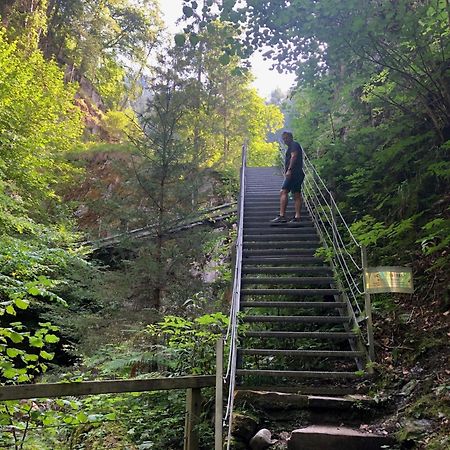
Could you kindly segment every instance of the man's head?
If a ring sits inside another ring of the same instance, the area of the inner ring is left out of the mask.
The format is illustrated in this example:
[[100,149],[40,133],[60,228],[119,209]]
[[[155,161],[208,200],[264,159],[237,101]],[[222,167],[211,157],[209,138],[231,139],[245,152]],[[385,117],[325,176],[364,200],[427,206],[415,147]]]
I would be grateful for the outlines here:
[[282,134],[282,139],[285,144],[288,145],[293,142],[293,136],[291,132],[285,131]]

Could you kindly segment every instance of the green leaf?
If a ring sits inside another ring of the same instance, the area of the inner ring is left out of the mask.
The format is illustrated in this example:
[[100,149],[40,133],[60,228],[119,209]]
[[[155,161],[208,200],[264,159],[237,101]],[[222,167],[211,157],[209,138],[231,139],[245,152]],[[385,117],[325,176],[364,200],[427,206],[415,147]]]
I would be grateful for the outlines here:
[[192,16],[194,13],[193,9],[190,7],[185,5],[182,10],[184,15],[188,18]]
[[7,314],[12,315],[16,315],[16,312],[13,306],[14,305],[8,305],[5,310]]
[[50,343],[55,343],[59,342],[60,338],[57,336],[53,334],[46,334],[44,338],[45,342]]
[[19,354],[23,353],[23,351],[13,348],[7,348],[6,352],[9,357],[13,358],[19,355]]
[[2,375],[6,378],[9,379],[13,379],[17,374],[18,376],[18,372],[17,370],[13,368],[9,368],[9,369],[4,370]]
[[200,40],[198,35],[194,33],[190,33],[189,38],[189,40],[192,46],[195,46],[199,41]]
[[11,330],[9,334],[9,336],[13,343],[19,343],[23,341],[24,337],[20,334],[16,332]]
[[44,417],[43,422],[44,425],[49,426],[57,424],[58,420],[58,418],[53,415],[52,415],[49,414]]
[[43,349],[40,353],[40,357],[47,360],[52,360],[54,357],[54,352],[50,353],[49,353],[44,350]]
[[219,62],[223,65],[228,65],[230,62],[230,56],[228,54],[224,53],[219,58]]
[[30,295],[37,296],[41,294],[41,290],[38,287],[34,286],[29,286],[31,287],[28,287],[27,291]]
[[81,411],[76,416],[76,420],[81,423],[84,423],[88,421],[88,417],[85,412]]
[[180,34],[176,34],[174,38],[176,46],[183,46],[185,44],[186,38],[185,34],[181,33]]
[[30,381],[30,376],[27,374],[20,374],[17,378],[17,382],[20,383],[26,382]]
[[44,343],[42,339],[37,337],[31,336],[29,338],[29,342],[32,347],[42,348],[44,345]]
[[18,298],[14,300],[15,305],[20,309],[24,310],[27,309],[29,305],[29,301],[26,300],[21,298]]

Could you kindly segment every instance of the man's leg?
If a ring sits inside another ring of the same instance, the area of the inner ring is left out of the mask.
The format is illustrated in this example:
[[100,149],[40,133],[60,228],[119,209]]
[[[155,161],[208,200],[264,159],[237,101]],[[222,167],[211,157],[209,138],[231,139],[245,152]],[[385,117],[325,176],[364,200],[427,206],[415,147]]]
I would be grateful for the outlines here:
[[285,217],[286,210],[288,202],[288,193],[289,191],[285,189],[281,189],[280,192],[280,215],[281,217]]
[[295,209],[295,217],[296,219],[300,219],[301,215],[301,213],[302,197],[301,192],[296,192],[294,193]]

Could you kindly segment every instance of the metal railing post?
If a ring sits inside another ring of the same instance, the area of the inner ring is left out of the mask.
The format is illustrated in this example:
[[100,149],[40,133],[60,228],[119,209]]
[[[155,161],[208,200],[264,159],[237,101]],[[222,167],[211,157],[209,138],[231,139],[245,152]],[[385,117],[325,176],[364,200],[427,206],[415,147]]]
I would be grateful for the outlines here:
[[221,337],[216,344],[216,383],[215,406],[215,450],[222,450],[223,442],[223,355],[224,345],[223,340]]
[[337,249],[338,244],[337,235],[337,230],[336,215],[334,197],[332,192],[330,192],[330,209],[332,233],[333,247]]
[[369,351],[369,356],[372,363],[375,359],[374,341],[373,328],[372,313],[371,304],[371,295],[367,292],[366,279],[366,269],[368,268],[367,253],[366,247],[362,245],[361,250],[361,254],[363,275],[364,289],[365,305],[364,310],[366,318],[367,328],[367,336]]

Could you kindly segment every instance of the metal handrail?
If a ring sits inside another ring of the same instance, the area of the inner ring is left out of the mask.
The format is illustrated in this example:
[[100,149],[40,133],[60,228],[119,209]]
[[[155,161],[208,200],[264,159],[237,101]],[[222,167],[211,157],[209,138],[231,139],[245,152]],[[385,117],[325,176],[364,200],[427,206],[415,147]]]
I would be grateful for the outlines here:
[[[204,220],[222,218],[235,213],[235,208],[236,202],[230,202],[215,207],[203,210],[197,211],[197,215],[189,219],[185,218],[171,221],[167,226],[165,232],[168,233],[179,231],[186,227],[203,223]],[[157,228],[157,225],[153,223],[139,228],[116,234],[110,236],[89,241],[84,241],[79,244],[82,245],[92,246],[95,248],[99,248],[116,244],[125,237],[136,238],[143,238],[155,236],[151,231]],[[219,215],[209,215],[212,213],[223,210],[227,211]]]
[[368,346],[370,359],[373,359],[373,335],[370,305],[366,301],[364,288],[363,273],[367,263],[365,255],[365,249],[356,239],[338,207],[335,199],[316,169],[307,154],[303,150],[304,162],[303,168],[305,173],[304,188],[304,201],[319,234],[322,243],[326,250],[331,253],[332,264],[343,298],[347,303],[355,324],[358,328],[361,322],[365,321],[367,326],[365,339]]
[[238,222],[236,244],[235,243],[236,253],[233,290],[229,323],[225,340],[229,342],[228,362],[226,372],[224,376],[224,382],[228,382],[228,396],[225,414],[223,420],[225,426],[228,420],[227,449],[230,449],[231,437],[231,433],[234,404],[234,392],[236,380],[237,352],[237,341],[238,315],[240,308],[241,282],[242,261],[243,241],[243,225],[244,213],[246,164],[247,160],[247,146],[245,143],[242,148],[242,163],[240,175],[240,190],[238,206]]

